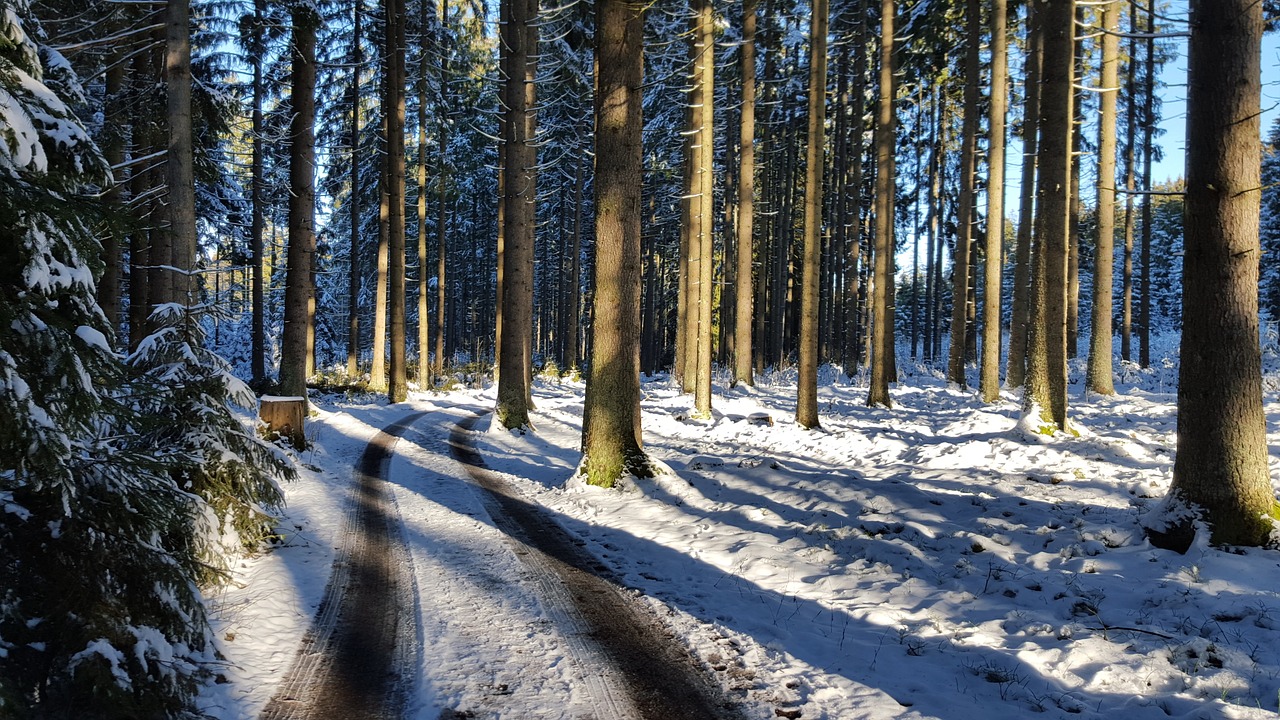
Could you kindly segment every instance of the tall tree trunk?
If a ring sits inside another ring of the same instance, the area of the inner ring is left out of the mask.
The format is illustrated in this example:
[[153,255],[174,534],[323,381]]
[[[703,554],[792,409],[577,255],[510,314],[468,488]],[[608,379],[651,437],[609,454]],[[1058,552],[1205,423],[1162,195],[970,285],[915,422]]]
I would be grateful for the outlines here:
[[740,119],[739,191],[737,220],[734,355],[734,380],[749,386],[753,384],[752,358],[753,293],[752,278],[752,263],[754,247],[755,141],[755,107],[756,99],[755,38],[757,21],[756,14],[757,0],[743,0],[743,34],[741,52],[742,105]]
[[1027,5],[1028,16],[1026,20],[1028,52],[1024,74],[1024,105],[1022,135],[1023,153],[1021,172],[1019,221],[1016,239],[1014,284],[1012,297],[1010,343],[1006,372],[1006,385],[1011,388],[1018,388],[1024,385],[1027,362],[1027,344],[1030,320],[1030,300],[1033,260],[1032,254],[1038,157],[1040,102],[1040,78],[1043,61],[1043,40],[1040,30],[1040,14],[1034,1]]
[[501,342],[496,417],[503,427],[510,429],[527,428],[530,423],[530,366],[533,320],[534,213],[536,205],[535,169],[536,153],[533,143],[533,97],[537,34],[535,20],[537,0],[507,0],[511,3],[505,35],[510,49],[507,84],[506,167],[503,293],[501,307]]
[[[1071,170],[1071,180],[1069,212],[1067,288],[1067,358],[1078,357],[1079,313],[1079,254],[1082,208],[1080,180],[1084,141],[1084,90],[1082,85],[1074,89]],[[1083,78],[1087,53],[1083,37],[1078,32],[1075,42],[1073,78]],[[1077,26],[1083,27],[1086,21],[1083,6],[1077,5],[1075,14]]]
[[879,95],[875,134],[876,162],[874,308],[872,331],[871,383],[867,402],[868,406],[892,407],[888,384],[895,379],[893,314],[891,306],[894,287],[893,277],[895,169],[896,118],[894,104],[896,89],[894,66],[895,0],[881,0]]
[[1036,233],[1040,247],[1033,290],[1028,366],[1022,414],[1040,431],[1050,428],[1068,431],[1066,387],[1066,319],[1070,173],[1072,132],[1072,100],[1074,1],[1070,0],[1046,0],[1042,6],[1043,59],[1040,112],[1039,169],[1037,183]]
[[[390,223],[389,190],[390,186],[390,162],[389,151],[381,155],[379,189],[379,241],[377,246],[374,313],[372,328],[372,354],[370,378],[367,389],[372,392],[379,393],[388,391],[387,374],[387,316]],[[388,130],[388,119],[385,111],[382,120],[382,136],[385,142]],[[382,91],[384,98],[387,92],[387,67],[383,66]]]
[[984,401],[993,402],[999,399],[1000,381],[1001,310],[1003,263],[1005,145],[1005,131],[1007,59],[1006,0],[993,0],[991,10],[991,44],[992,66],[989,122],[990,126],[989,171],[985,255],[984,310],[980,391]]
[[[1150,367],[1151,305],[1151,274],[1152,196],[1148,194],[1143,198],[1141,249],[1142,260],[1141,289],[1141,303],[1139,309],[1139,363],[1142,368]],[[1145,70],[1143,95],[1145,103],[1143,115],[1143,189],[1149,193],[1152,189],[1152,148],[1155,119],[1154,104],[1154,42],[1155,22],[1153,13],[1148,13],[1146,27]]]
[[[141,222],[130,234],[129,267],[129,304],[128,309],[129,347],[135,350],[148,335],[151,306],[150,274],[153,230],[159,221],[158,202],[146,198],[149,190],[162,182],[156,176],[157,170],[136,168],[130,178],[130,192]],[[163,150],[148,108],[135,108],[133,146],[133,158],[144,157]],[[160,58],[158,44],[149,52],[138,53],[133,59],[131,75],[140,78],[155,78]]]
[[1119,52],[1119,0],[1114,0],[1103,5],[1101,20],[1103,34],[1101,40],[1100,106],[1097,181],[1096,189],[1098,212],[1097,222],[1098,234],[1096,246],[1092,301],[1090,342],[1086,383],[1090,391],[1105,395],[1114,394],[1112,371],[1112,335],[1114,246],[1115,230],[1116,130]]
[[[1263,22],[1261,4],[1250,0],[1192,0],[1188,64],[1187,169],[1183,295],[1183,326],[1178,397],[1177,450],[1168,502],[1176,507],[1188,504],[1204,509],[1215,543],[1258,546],[1268,541],[1278,511],[1270,480],[1261,387],[1258,311],[1260,172],[1260,63]],[[1182,520],[1181,527],[1152,535],[1152,542],[1185,550],[1191,541],[1190,520]]]
[[283,338],[281,342],[280,389],[283,395],[306,397],[308,349],[307,343],[309,318],[313,317],[314,289],[312,282],[312,260],[315,252],[314,213],[315,137],[315,53],[317,18],[309,6],[298,4],[292,8],[293,41],[291,62],[292,72],[291,100],[293,113],[290,125],[289,206],[289,230]]
[[846,325],[842,328],[845,340],[846,376],[851,378],[855,375],[862,355],[859,340],[859,296],[862,290],[860,261],[863,252],[864,238],[862,219],[863,152],[864,116],[866,105],[866,89],[868,69],[866,46],[868,31],[866,12],[866,0],[854,0],[853,11],[855,26],[853,46],[855,50],[850,93],[853,105],[850,120],[850,136],[855,139],[850,153],[846,200],[850,226],[846,261],[849,280],[846,284],[845,305]]
[[448,0],[440,0],[440,47],[441,57],[439,106],[442,121],[438,125],[438,179],[437,249],[435,334],[435,360],[433,370],[436,376],[443,375],[446,346],[447,306],[447,263],[448,249],[447,222],[448,138],[450,105],[449,98],[452,44],[450,38]]
[[947,380],[963,388],[967,386],[966,375],[966,354],[969,304],[970,268],[970,252],[974,231],[975,190],[977,155],[977,139],[980,109],[979,104],[981,22],[979,0],[966,0],[966,20],[967,32],[962,130],[961,171],[958,207],[958,231],[952,265],[952,312]]
[[[351,114],[351,129],[349,141],[351,152],[349,172],[350,194],[349,198],[350,252],[348,287],[348,327],[346,372],[350,378],[359,374],[359,328],[361,273],[360,257],[361,253],[360,231],[361,217],[359,170],[360,162],[361,102],[360,79],[363,64],[362,33],[362,2],[357,0],[353,7]],[[261,117],[261,105],[259,99],[255,107],[255,138],[259,137]],[[260,61],[255,66],[255,98],[260,88],[261,74]],[[258,146],[259,140],[255,139],[255,162],[258,162]],[[259,195],[255,195],[255,209],[258,205]],[[266,0],[255,0],[260,6]],[[260,183],[260,175],[254,174]]]
[[714,73],[715,57],[714,34],[714,10],[711,0],[695,0],[696,20],[697,79],[696,85],[701,88],[701,102],[694,107],[698,120],[696,180],[697,236],[694,240],[697,245],[697,343],[696,347],[695,406],[697,415],[710,418],[711,414],[711,382],[714,285],[713,229],[714,221],[714,150],[713,143],[714,121]]
[[405,123],[405,0],[385,0],[388,19],[386,45],[388,80],[383,108],[388,120],[387,135],[387,155],[389,166],[388,206],[389,236],[388,245],[389,259],[389,308],[390,344],[388,398],[391,403],[403,402],[407,397],[406,316],[406,227],[405,208],[406,190]]
[[1121,334],[1121,358],[1126,362],[1131,360],[1133,277],[1133,255],[1135,224],[1134,209],[1135,205],[1136,173],[1137,81],[1137,3],[1130,3],[1129,24],[1131,35],[1128,45],[1128,60],[1126,78],[1127,115],[1126,124],[1125,179],[1126,194],[1125,203],[1123,275]]
[[639,368],[641,251],[640,223],[642,175],[642,145],[643,5],[634,5],[622,0],[597,0],[597,50],[600,59],[595,98],[596,130],[596,259],[594,270],[592,372],[587,381],[583,425],[583,465],[587,483],[610,487],[626,472],[645,476],[652,473],[642,449]]
[[190,11],[189,0],[169,0],[166,22],[166,52],[165,69],[169,130],[169,142],[165,165],[168,191],[169,225],[167,234],[170,254],[162,273],[166,295],[169,301],[191,309],[196,299],[195,264],[197,231],[196,226],[191,97],[191,79]]
[[[266,0],[254,0],[253,41],[255,50],[253,61],[252,157],[251,162],[251,210],[250,252],[253,265],[251,284],[252,308],[251,371],[254,385],[261,388],[266,382],[266,346],[264,268],[265,201],[264,196],[265,184],[264,119],[263,108],[265,91],[263,59],[265,43]],[[355,375],[354,369],[348,374]]]
[[[418,277],[417,298],[417,381],[420,389],[426,389],[431,371],[430,348],[430,330],[428,300],[429,291],[427,253],[427,159],[429,152],[427,141],[427,109],[429,102],[427,83],[428,66],[427,53],[424,47],[420,52],[418,71],[418,148],[416,212]],[[427,0],[419,0],[419,29],[424,38],[419,41],[425,43],[426,29],[431,16]],[[442,57],[441,47],[438,43],[436,49],[438,56]]]
[[802,260],[799,337],[798,392],[796,422],[804,428],[818,428],[817,377],[819,348],[818,327],[818,295],[822,226],[825,110],[827,55],[828,0],[812,0],[810,36],[810,64],[808,98],[808,124],[804,213],[804,232]]

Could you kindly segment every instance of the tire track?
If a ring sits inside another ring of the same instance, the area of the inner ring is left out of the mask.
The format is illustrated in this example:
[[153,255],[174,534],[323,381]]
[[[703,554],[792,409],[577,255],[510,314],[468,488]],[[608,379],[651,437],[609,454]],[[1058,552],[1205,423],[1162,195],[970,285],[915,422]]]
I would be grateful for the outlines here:
[[601,562],[590,554],[543,509],[522,498],[518,490],[486,466],[470,437],[477,420],[488,413],[480,413],[459,421],[450,432],[449,443],[453,457],[463,464],[482,492],[494,523],[509,536],[516,553],[537,575],[549,612],[563,629],[575,658],[581,665],[600,718],[638,717],[644,720],[735,720],[741,717],[701,669],[695,659],[662,622],[620,590],[620,585]]
[[347,517],[344,542],[336,555],[320,606],[291,669],[262,714],[262,720],[383,720],[402,716],[414,680],[404,674],[412,669],[416,632],[415,589],[408,550],[404,542],[399,514],[386,475],[396,442],[406,429],[427,413],[419,411],[386,427],[371,440],[358,463]]

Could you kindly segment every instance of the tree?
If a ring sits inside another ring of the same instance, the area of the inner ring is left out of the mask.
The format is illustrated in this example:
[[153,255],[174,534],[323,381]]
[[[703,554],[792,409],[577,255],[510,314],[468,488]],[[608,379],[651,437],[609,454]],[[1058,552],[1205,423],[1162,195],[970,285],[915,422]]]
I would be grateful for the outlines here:
[[1192,539],[1190,508],[1201,510],[1216,543],[1259,546],[1270,538],[1278,512],[1270,481],[1261,385],[1261,354],[1258,337],[1258,279],[1259,263],[1261,39],[1263,24],[1261,5],[1250,0],[1192,0],[1188,64],[1187,173],[1182,337],[1178,397],[1177,448],[1171,487],[1164,504],[1164,525],[1151,528],[1152,543],[1185,551]]
[[387,123],[388,200],[389,308],[390,343],[388,397],[391,403],[403,402],[407,397],[406,314],[406,236],[405,203],[406,194],[405,111],[405,0],[385,0],[387,26],[385,49],[387,78],[384,111]]
[[596,135],[595,169],[596,227],[591,365],[584,404],[582,470],[589,484],[611,487],[626,473],[645,476],[653,474],[642,448],[639,375],[641,251],[642,101],[644,6],[621,0],[598,0],[596,39],[598,66],[595,99]]
[[1034,2],[1028,2],[1027,7],[1026,29],[1028,50],[1024,71],[1024,107],[1021,130],[1023,149],[1019,219],[1016,240],[1014,284],[1012,298],[1010,340],[1005,383],[1011,388],[1023,387],[1026,371],[1028,333],[1030,325],[1030,293],[1033,259],[1033,237],[1039,132],[1040,75],[1043,58],[1043,39],[1039,29],[1039,13]]
[[1047,0],[1042,7],[1043,64],[1041,74],[1039,157],[1035,227],[1040,249],[1036,254],[1032,289],[1026,385],[1023,402],[1023,418],[1034,426],[1035,432],[1067,431],[1067,373],[1066,362],[1067,278],[1072,133],[1074,0]]
[[968,300],[970,284],[971,249],[975,232],[977,141],[980,110],[979,102],[981,29],[980,6],[978,0],[966,0],[967,41],[966,46],[959,204],[957,211],[958,231],[952,265],[953,280],[951,334],[947,380],[963,388],[967,385],[965,372],[967,341],[967,332],[969,325]]
[[314,227],[315,187],[315,50],[316,32],[319,19],[309,3],[297,2],[291,10],[293,33],[291,101],[293,112],[290,128],[290,164],[289,235],[284,323],[279,380],[281,392],[286,395],[305,397],[308,361],[311,351],[308,340],[315,313],[315,289],[311,274],[316,246]]
[[895,169],[894,158],[896,127],[894,104],[896,89],[894,77],[894,0],[881,0],[879,95],[875,140],[877,162],[875,199],[874,308],[872,335],[871,380],[867,402],[868,406],[892,407],[888,386],[896,372],[892,302],[895,284],[893,278]]
[[819,263],[821,248],[825,132],[825,96],[826,92],[828,0],[813,0],[811,15],[810,44],[810,60],[806,170],[799,335],[798,394],[796,420],[803,428],[816,428],[819,424],[817,401],[817,377],[819,346],[818,329],[818,311]]
[[1097,183],[1097,217],[1098,235],[1096,244],[1091,317],[1091,332],[1086,383],[1090,391],[1105,395],[1115,394],[1112,376],[1112,312],[1115,223],[1115,205],[1117,109],[1119,50],[1119,10],[1118,1],[1104,4],[1102,18],[1101,101],[1100,105]]
[[755,145],[756,64],[755,40],[757,21],[756,14],[757,0],[744,0],[741,57],[742,107],[740,117],[740,139],[736,251],[736,261],[734,355],[734,381],[752,386],[752,338],[753,304],[752,265],[754,245]]
[[504,428],[521,429],[529,426],[533,290],[534,229],[536,199],[535,167],[537,160],[534,142],[534,76],[536,72],[537,38],[536,16],[537,0],[508,0],[508,20],[504,28],[504,41],[508,49],[508,71],[505,87],[506,104],[504,217],[499,334],[500,341],[496,417]]
[[1007,67],[1006,0],[993,0],[991,10],[991,62],[992,70],[989,114],[990,132],[987,225],[985,236],[985,279],[981,374],[980,379],[980,391],[985,402],[995,402],[999,397],[1000,384],[999,375],[1001,333],[1001,306],[1003,259],[1002,242],[1004,230],[1005,127]]
[[707,418],[711,417],[711,354],[713,343],[712,330],[714,291],[714,120],[715,20],[712,0],[694,0],[694,35],[695,71],[693,110],[696,118],[697,134],[694,143],[695,215],[696,234],[690,240],[696,247],[697,265],[696,269],[697,277],[693,287],[696,292],[696,318],[696,343],[686,351],[694,354],[696,362],[693,366],[696,414]]

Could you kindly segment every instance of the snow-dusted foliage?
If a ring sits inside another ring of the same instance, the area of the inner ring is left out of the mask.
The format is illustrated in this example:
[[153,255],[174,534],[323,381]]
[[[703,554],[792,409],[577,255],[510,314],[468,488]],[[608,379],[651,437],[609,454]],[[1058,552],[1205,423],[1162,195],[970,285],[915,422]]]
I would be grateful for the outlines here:
[[[74,76],[61,56],[38,46],[25,0],[0,0],[0,226],[5,227],[0,261],[0,717],[187,717],[194,690],[214,652],[197,578],[207,572],[200,542],[223,528],[179,470],[187,468],[164,452],[165,437],[139,435],[187,378],[179,376],[170,387],[133,381],[109,342],[112,331],[95,300],[94,264],[100,251],[93,230],[93,194],[110,180],[107,165],[66,103],[79,96]],[[241,467],[267,451],[240,446],[225,434],[209,436],[240,455],[212,466],[237,482],[253,475]],[[193,361],[207,363],[209,359],[192,352]],[[146,387],[158,394],[143,398]]]
[[290,460],[274,446],[259,439],[254,430],[232,412],[231,405],[253,409],[256,398],[247,385],[235,376],[225,360],[205,347],[205,335],[198,311],[167,304],[156,311],[160,329],[144,340],[128,360],[139,379],[134,396],[138,420],[131,434],[140,450],[149,448],[156,458],[171,465],[170,472],[182,490],[198,496],[199,529],[192,537],[193,551],[206,567],[201,581],[215,580],[224,568],[224,557],[260,546],[273,532],[274,517],[283,500],[276,478],[292,478],[294,471]]

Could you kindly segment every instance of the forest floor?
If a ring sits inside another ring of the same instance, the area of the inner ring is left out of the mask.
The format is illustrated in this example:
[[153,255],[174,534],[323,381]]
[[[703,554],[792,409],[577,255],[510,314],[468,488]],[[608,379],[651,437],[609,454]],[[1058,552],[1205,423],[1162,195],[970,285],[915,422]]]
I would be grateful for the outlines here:
[[[598,688],[620,684],[548,595],[546,576],[529,565],[491,495],[449,445],[469,439],[503,492],[554,520],[619,592],[658,618],[746,718],[1015,718],[1029,717],[1274,718],[1280,689],[1280,551],[1211,548],[1201,536],[1186,555],[1151,548],[1138,522],[1166,494],[1175,444],[1174,365],[1165,362],[1149,371],[1122,366],[1117,397],[1086,396],[1073,384],[1071,415],[1079,437],[1029,438],[1018,433],[1016,397],[989,406],[919,367],[905,366],[891,410],[865,408],[866,384],[824,367],[820,389],[822,429],[806,431],[794,424],[795,373],[765,375],[754,388],[717,386],[713,419],[690,420],[691,401],[663,377],[645,381],[643,422],[647,448],[668,472],[609,492],[587,487],[575,478],[583,394],[581,383],[538,378],[533,433],[521,435],[489,428],[493,389],[418,395],[398,407],[370,397],[317,396],[302,479],[289,485],[284,545],[240,563],[235,582],[212,599],[227,666],[202,698],[204,710],[219,718],[257,718],[276,695],[325,596],[333,560],[343,552],[351,492],[361,457],[380,430],[413,413],[426,413],[404,427],[384,474],[404,537],[413,586],[405,716],[416,718],[606,718]],[[1280,410],[1274,374],[1268,374],[1268,428],[1273,470],[1280,461]]]

